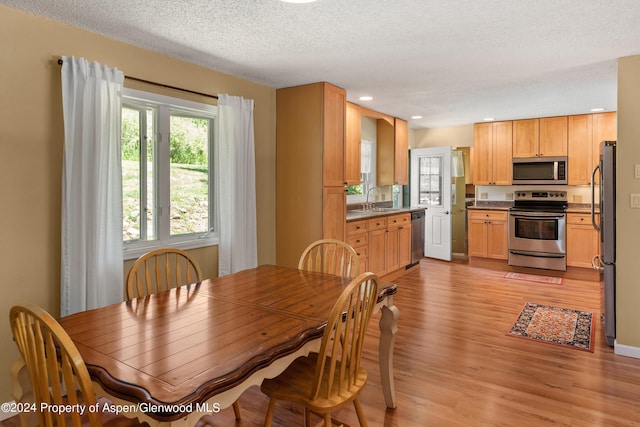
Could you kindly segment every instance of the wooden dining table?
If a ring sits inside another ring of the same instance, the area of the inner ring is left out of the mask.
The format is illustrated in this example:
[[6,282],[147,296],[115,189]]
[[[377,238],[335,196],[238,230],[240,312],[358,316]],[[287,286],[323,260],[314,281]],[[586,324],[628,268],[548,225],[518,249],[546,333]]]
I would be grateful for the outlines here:
[[[258,267],[116,304],[63,317],[59,321],[76,345],[85,361],[98,394],[108,397],[127,416],[137,417],[154,425],[194,425],[202,415],[210,414],[231,406],[245,390],[279,374],[297,358],[318,349],[328,314],[340,293],[349,282],[348,278],[270,265]],[[379,284],[377,307],[381,312],[380,321],[379,361],[385,402],[391,409],[396,407],[393,377],[393,349],[399,312],[393,304],[393,296],[397,290],[395,284]]]

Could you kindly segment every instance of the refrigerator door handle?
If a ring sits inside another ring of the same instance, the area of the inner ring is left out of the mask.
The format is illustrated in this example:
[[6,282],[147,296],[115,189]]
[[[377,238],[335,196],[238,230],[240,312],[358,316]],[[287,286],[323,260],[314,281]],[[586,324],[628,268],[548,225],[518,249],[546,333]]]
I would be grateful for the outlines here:
[[604,269],[604,265],[599,255],[595,255],[592,260],[592,267],[594,270],[603,271]]
[[[592,224],[595,230],[599,232],[601,228],[599,224],[596,224],[595,217],[595,176],[597,171],[600,170],[600,165],[597,165],[594,169],[591,176],[591,218]],[[602,177],[599,178],[602,180]]]

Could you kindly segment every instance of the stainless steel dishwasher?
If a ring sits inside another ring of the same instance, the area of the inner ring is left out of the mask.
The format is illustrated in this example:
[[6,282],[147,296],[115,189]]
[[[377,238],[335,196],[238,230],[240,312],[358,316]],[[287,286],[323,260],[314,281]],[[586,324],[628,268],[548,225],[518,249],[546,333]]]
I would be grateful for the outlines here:
[[424,256],[425,226],[425,213],[424,209],[423,210],[411,212],[411,264],[406,268],[416,265]]

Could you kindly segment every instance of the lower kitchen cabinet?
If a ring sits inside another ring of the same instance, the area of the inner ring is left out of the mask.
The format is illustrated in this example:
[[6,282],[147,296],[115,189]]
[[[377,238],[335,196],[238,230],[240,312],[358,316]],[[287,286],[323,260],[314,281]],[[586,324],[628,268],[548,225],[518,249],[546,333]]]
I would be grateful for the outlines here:
[[480,210],[469,210],[468,215],[468,252],[470,257],[478,257],[507,260],[508,258],[508,212],[500,210]]
[[397,215],[389,216],[387,220],[388,236],[387,269],[390,272],[403,268],[411,262],[411,215],[407,213]]
[[379,276],[383,276],[405,267],[411,263],[411,220],[410,213],[404,213],[347,222],[346,241],[355,249],[358,254],[360,265],[360,272],[371,271]]
[[598,232],[593,228],[590,214],[567,213],[566,225],[566,245],[567,266],[588,268],[592,268],[592,260],[595,255],[599,254]]
[[384,216],[379,218],[371,219],[368,224],[369,230],[369,266],[370,270],[379,276],[384,276],[387,272],[387,249],[388,251],[387,220]]

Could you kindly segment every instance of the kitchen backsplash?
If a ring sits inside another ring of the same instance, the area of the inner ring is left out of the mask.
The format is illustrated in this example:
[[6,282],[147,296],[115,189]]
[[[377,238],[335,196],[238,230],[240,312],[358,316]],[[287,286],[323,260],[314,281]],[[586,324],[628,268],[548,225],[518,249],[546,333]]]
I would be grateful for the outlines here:
[[515,186],[475,186],[475,198],[476,202],[487,201],[513,201],[515,191],[531,190],[548,191],[567,191],[567,201],[571,204],[577,204],[590,206],[591,202],[591,190],[590,186],[547,185],[549,186],[537,185],[519,185]]

